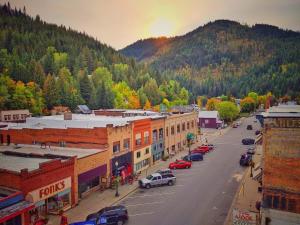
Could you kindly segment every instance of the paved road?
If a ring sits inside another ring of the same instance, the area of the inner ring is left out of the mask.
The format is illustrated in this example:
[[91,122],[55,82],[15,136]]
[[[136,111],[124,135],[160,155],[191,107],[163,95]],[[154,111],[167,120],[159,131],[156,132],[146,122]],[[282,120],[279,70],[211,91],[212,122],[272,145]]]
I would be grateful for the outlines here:
[[[254,133],[260,124],[254,122],[254,117],[245,120],[239,128],[233,128],[227,131],[225,134],[215,138],[214,142],[216,149],[205,156],[204,161],[200,162],[194,162],[191,169],[183,170],[176,170],[175,172],[177,179],[176,185],[170,187],[166,186],[154,188],[147,190],[138,190],[123,200],[121,204],[127,206],[130,218],[129,219],[128,225],[151,225],[155,224],[164,225],[222,225],[225,220],[232,201],[244,172],[245,168],[240,167],[238,163],[241,153],[245,152],[246,147],[241,144],[241,139],[245,137],[254,137]],[[251,132],[245,129],[247,124],[251,124],[255,127]]]

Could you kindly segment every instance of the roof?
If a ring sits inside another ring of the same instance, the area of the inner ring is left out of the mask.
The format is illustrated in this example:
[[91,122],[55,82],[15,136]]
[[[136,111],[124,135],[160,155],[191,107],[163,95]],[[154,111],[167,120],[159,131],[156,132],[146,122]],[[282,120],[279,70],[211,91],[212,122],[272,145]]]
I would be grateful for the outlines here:
[[218,111],[199,111],[198,116],[200,118],[218,118]]
[[[10,151],[18,153],[33,154],[37,154],[42,156],[45,155],[63,156],[72,157],[77,156],[78,159],[82,158],[99,153],[100,152],[106,151],[106,149],[98,150],[100,149],[78,149],[73,148],[57,147],[51,146],[51,148],[45,147],[47,148],[43,149],[39,146],[35,145],[18,145],[18,147],[17,148],[12,146],[0,146],[0,152]],[[0,167],[1,169],[1,164]]]
[[77,107],[78,111],[84,114],[90,114],[92,112],[88,107],[87,105],[78,105]]
[[262,116],[266,118],[268,117],[270,118],[281,117],[285,118],[283,117],[299,118],[300,116],[300,105],[281,105],[277,106],[274,106],[269,108],[267,112],[265,112],[261,113]]

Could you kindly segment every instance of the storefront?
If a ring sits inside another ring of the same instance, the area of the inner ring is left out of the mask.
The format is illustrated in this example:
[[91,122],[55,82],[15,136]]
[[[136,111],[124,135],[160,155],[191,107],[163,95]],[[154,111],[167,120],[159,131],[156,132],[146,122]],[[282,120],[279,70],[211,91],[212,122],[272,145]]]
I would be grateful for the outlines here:
[[117,175],[121,177],[121,183],[126,183],[129,176],[132,175],[132,154],[133,153],[129,152],[128,153],[115,157],[111,160],[111,166],[112,170],[111,173],[113,177],[117,176]]
[[64,179],[57,181],[48,185],[32,191],[27,194],[26,200],[31,202],[35,204],[35,209],[31,210],[31,217],[39,216],[45,216],[48,214],[59,214],[60,210],[65,211],[71,208],[71,177],[69,177]]
[[78,193],[80,198],[81,198],[85,197],[88,193],[94,190],[99,188],[101,181],[101,180],[106,178],[107,172],[107,166],[106,164],[78,175]]

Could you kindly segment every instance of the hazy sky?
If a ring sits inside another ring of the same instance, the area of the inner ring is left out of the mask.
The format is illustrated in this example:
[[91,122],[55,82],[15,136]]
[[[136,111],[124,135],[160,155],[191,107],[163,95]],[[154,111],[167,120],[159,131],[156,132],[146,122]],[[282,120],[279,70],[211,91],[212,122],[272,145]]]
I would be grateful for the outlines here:
[[[61,24],[79,31],[84,31],[88,34],[95,37],[102,42],[107,44],[117,49],[122,48],[140,39],[156,36],[169,36],[180,35],[190,31],[205,23],[219,19],[227,19],[234,20],[251,25],[257,23],[265,23],[275,25],[284,28],[300,31],[300,0],[13,0],[9,1],[12,6],[22,7],[25,5],[27,13],[35,17],[38,13],[42,19],[51,23]],[[2,4],[9,0],[0,0]]]

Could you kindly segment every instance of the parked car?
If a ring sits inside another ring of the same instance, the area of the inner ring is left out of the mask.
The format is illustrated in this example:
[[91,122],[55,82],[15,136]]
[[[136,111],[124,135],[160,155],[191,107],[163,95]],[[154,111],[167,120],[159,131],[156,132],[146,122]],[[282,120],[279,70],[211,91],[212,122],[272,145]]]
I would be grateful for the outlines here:
[[208,150],[213,150],[214,149],[214,145],[212,144],[202,144],[201,147],[204,146],[206,146],[210,149]]
[[247,130],[252,130],[253,129],[252,125],[247,125]]
[[193,153],[193,152],[189,155],[187,155],[182,158],[183,160],[188,161],[202,161],[203,159],[203,154],[199,153]]
[[192,154],[196,154],[194,153],[200,154],[204,154],[208,152],[202,149],[195,149],[191,151]]
[[191,167],[192,165],[193,164],[189,161],[180,160],[176,160],[176,161],[169,164],[169,168],[172,169],[182,169],[186,168],[186,169]]
[[239,162],[241,166],[249,166],[251,161],[252,161],[252,155],[246,154],[242,154],[240,160],[240,162]]
[[173,185],[176,181],[176,177],[172,174],[168,174],[162,175],[159,173],[155,173],[148,176],[147,177],[140,180],[139,181],[139,186],[142,188],[146,188],[148,189],[155,186],[165,185],[169,185],[169,186]]
[[81,222],[77,222],[69,224],[70,225],[96,225],[96,222],[94,221],[83,221]]
[[202,150],[204,153],[209,152],[210,148],[209,146],[203,145],[201,146],[199,146],[195,149],[193,150]]
[[253,147],[251,147],[247,149],[247,154],[248,154],[252,155],[255,154],[255,148]]
[[257,135],[261,134],[261,131],[257,130],[255,131],[255,135]]
[[242,144],[247,145],[253,145],[255,142],[255,140],[250,138],[246,138],[242,139]]
[[96,213],[91,214],[87,216],[86,221],[93,222],[98,225],[98,224],[109,225],[121,225],[125,223],[128,219],[128,213],[126,207],[121,205],[117,205],[117,206],[106,207],[102,209]]
[[239,126],[235,123],[233,123],[232,126],[232,128],[237,128]]
[[168,169],[170,168],[165,168],[167,169],[164,169],[156,171],[156,173],[158,173],[162,175],[171,174],[173,174],[172,170]]

